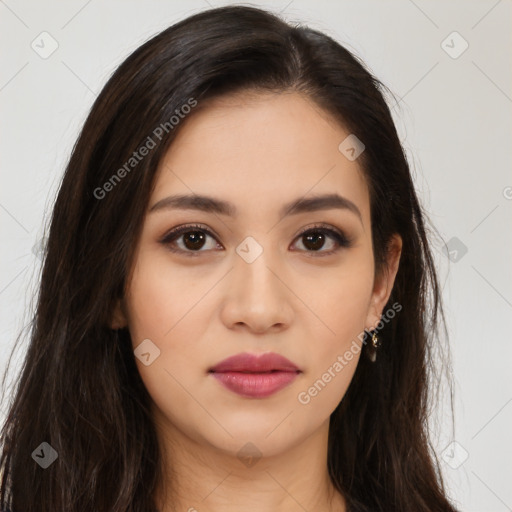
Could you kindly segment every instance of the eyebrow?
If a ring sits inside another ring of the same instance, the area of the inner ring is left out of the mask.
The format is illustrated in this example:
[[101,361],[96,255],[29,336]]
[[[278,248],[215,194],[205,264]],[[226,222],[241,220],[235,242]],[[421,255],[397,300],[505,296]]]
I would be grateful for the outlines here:
[[[164,198],[155,203],[149,210],[150,213],[163,210],[172,209],[190,209],[234,217],[237,213],[237,209],[232,203],[212,197],[201,195],[193,194],[191,195],[175,195]],[[331,209],[340,209],[350,211],[356,215],[362,223],[362,216],[358,207],[350,200],[336,193],[332,193],[306,198],[300,198],[284,205],[280,211],[280,218],[285,216]]]

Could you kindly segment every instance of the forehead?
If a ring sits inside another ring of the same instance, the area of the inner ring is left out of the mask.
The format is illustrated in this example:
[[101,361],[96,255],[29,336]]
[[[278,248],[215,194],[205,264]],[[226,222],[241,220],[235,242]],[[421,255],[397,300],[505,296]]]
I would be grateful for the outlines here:
[[259,212],[263,209],[276,210],[281,204],[298,197],[337,192],[357,204],[365,219],[369,217],[369,200],[366,182],[357,161],[351,161],[337,148],[350,133],[307,97],[295,93],[281,93],[239,94],[209,100],[182,122],[180,129],[161,163],[157,174],[153,202],[169,194],[188,193],[211,195],[233,202],[242,213],[251,209]]

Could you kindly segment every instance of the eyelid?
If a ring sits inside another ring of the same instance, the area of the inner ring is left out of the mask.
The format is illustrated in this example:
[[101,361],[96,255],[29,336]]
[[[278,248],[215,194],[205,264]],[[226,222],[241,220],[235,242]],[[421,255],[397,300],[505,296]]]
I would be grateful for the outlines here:
[[[302,250],[298,251],[306,254],[310,256],[321,256],[333,254],[344,248],[349,248],[352,244],[352,239],[345,235],[343,231],[331,225],[322,223],[316,223],[301,229],[294,237],[293,241],[297,240],[298,238],[311,231],[323,232],[333,239],[339,246],[328,251],[308,251]],[[192,256],[197,256],[210,250],[186,251],[179,249],[170,248],[170,244],[182,234],[195,230],[203,232],[215,239],[218,244],[222,245],[219,241],[217,235],[212,232],[209,228],[204,225],[198,224],[185,224],[171,229],[163,235],[159,241],[162,244],[167,246],[171,251]]]
[[315,257],[316,256],[327,256],[335,253],[344,248],[351,248],[353,241],[353,239],[347,236],[345,232],[329,224],[321,223],[315,223],[315,224],[302,228],[298,234],[293,238],[295,240],[307,233],[311,231],[316,232],[314,231],[325,233],[336,241],[339,246],[328,251],[307,251],[301,250],[300,252],[304,253],[309,256]]
[[209,228],[204,225],[200,224],[185,224],[173,228],[166,232],[161,239],[163,241],[171,236],[175,236],[184,232],[196,230],[204,232],[217,239],[217,236]]
[[[190,231],[194,231],[195,230],[203,232],[209,236],[215,239],[217,243],[221,245],[216,234],[213,233],[210,229],[203,225],[199,224],[185,224],[171,229],[164,234],[159,241],[162,245],[170,246],[171,242],[178,238],[181,235]],[[184,251],[180,249],[173,249],[169,248],[171,251],[194,256],[194,255],[198,255],[202,252],[209,252],[207,251]]]
[[348,240],[348,239],[342,231],[335,227],[329,224],[319,223],[315,223],[313,224],[301,229],[295,236],[294,239],[305,234],[310,231],[318,230],[318,231],[322,230],[328,232],[333,232],[342,237]]

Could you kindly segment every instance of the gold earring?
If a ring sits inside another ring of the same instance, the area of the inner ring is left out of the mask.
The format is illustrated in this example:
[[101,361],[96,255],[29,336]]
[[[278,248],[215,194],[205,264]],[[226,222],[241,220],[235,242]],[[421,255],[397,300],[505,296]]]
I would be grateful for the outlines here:
[[375,349],[376,349],[380,346],[380,342],[377,336],[375,330],[372,335],[372,344]]
[[368,347],[367,352],[368,357],[373,364],[376,360],[377,350],[380,345],[380,341],[377,336],[375,330],[372,334],[371,347],[372,348]]

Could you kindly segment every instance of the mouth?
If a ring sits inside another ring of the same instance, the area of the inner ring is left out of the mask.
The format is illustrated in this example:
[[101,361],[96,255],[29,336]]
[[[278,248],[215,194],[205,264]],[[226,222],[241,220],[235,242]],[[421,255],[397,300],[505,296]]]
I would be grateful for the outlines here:
[[253,398],[263,398],[273,395],[293,382],[302,371],[293,363],[279,354],[267,353],[259,356],[246,353],[230,357],[209,369],[208,373],[230,391],[244,397]]

